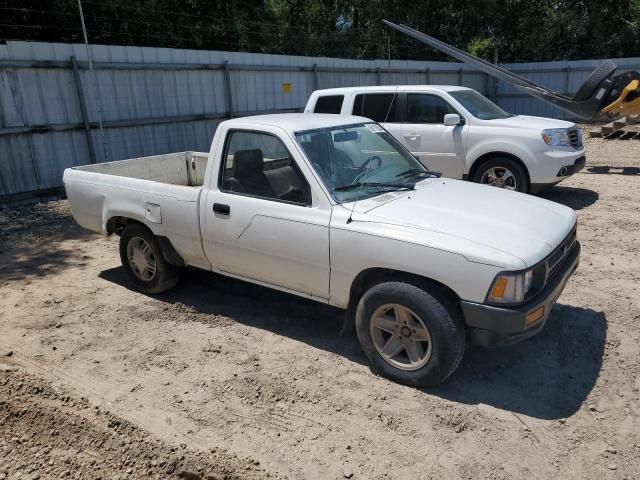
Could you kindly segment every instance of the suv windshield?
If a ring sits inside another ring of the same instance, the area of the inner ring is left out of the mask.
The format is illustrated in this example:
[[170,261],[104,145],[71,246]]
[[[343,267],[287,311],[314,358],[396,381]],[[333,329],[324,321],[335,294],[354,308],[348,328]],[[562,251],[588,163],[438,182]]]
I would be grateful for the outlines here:
[[460,90],[456,91],[450,91],[449,94],[456,100],[470,113],[478,119],[487,120],[502,119],[514,116],[513,115],[504,111],[491,101],[476,91],[474,90]]
[[379,194],[387,191],[407,189],[412,189],[415,183],[423,178],[437,175],[430,172],[393,137],[377,123],[367,123],[305,131],[296,133],[296,138],[304,150],[313,167],[322,179],[329,191],[338,202],[346,202]]

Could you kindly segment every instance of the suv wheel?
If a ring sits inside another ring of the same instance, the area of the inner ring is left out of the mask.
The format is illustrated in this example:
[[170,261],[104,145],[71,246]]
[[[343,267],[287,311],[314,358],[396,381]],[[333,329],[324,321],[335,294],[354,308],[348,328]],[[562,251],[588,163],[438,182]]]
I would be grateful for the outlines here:
[[529,189],[528,179],[526,173],[521,165],[512,159],[508,158],[494,158],[482,164],[475,173],[472,179],[474,182],[520,192],[527,193]]
[[356,327],[359,340],[374,369],[384,376],[401,383],[413,386],[431,386],[442,382],[454,372],[463,357],[465,346],[465,331],[464,326],[453,306],[445,307],[445,303],[428,291],[411,284],[400,282],[385,282],[371,287],[361,298],[356,311]]

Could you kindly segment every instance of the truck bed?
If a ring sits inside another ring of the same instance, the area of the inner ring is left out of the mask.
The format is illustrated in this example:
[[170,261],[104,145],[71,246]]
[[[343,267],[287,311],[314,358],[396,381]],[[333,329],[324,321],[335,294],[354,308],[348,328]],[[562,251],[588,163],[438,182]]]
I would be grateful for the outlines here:
[[204,268],[210,268],[202,249],[200,234],[199,201],[202,191],[208,157],[208,153],[187,151],[76,167],[65,170],[64,182],[71,210],[76,221],[85,228],[103,234],[113,233],[110,227],[117,218],[122,217],[140,221],[149,227],[154,234],[167,237],[177,251],[188,264]]
[[208,153],[191,151],[181,152],[122,160],[118,161],[75,167],[74,170],[119,176],[176,185],[199,187],[203,185],[208,157]]

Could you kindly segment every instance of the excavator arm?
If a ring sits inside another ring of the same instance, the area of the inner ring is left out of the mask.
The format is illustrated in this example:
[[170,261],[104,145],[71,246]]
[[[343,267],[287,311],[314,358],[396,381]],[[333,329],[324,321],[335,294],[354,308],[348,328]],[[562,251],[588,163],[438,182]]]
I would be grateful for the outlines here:
[[454,47],[405,25],[398,25],[383,19],[385,24],[413,38],[476,68],[485,73],[508,83],[534,97],[549,103],[578,117],[587,120],[609,120],[624,116],[636,115],[640,114],[640,73],[632,71],[614,75],[617,65],[608,60],[594,70],[572,97],[555,92],[524,77]]

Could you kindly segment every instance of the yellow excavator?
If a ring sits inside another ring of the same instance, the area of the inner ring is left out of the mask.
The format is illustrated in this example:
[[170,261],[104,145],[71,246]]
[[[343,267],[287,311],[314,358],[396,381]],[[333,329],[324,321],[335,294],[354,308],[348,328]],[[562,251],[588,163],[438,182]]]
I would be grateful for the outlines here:
[[618,65],[607,59],[592,72],[572,97],[560,94],[508,70],[472,55],[407,26],[383,20],[385,24],[413,38],[476,68],[485,73],[508,83],[534,97],[552,104],[582,119],[590,121],[610,121],[622,117],[640,114],[640,73],[632,71],[614,75]]

